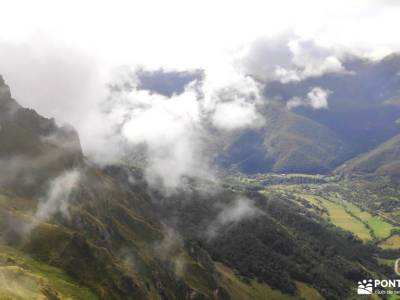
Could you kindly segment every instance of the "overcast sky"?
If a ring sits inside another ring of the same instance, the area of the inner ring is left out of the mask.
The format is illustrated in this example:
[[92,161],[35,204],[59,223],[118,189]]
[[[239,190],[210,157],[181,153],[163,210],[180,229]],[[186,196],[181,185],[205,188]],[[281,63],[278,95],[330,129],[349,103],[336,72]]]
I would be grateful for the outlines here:
[[157,1],[153,0],[143,1],[50,1],[26,1],[2,1],[2,15],[0,19],[0,39],[31,43],[43,39],[82,49],[110,63],[140,63],[157,66],[170,66],[175,68],[204,67],[228,52],[238,52],[249,46],[251,42],[260,37],[275,35],[290,30],[302,38],[315,38],[320,44],[342,46],[355,50],[364,50],[376,54],[399,48],[399,39],[395,39],[398,27],[399,7],[395,1],[347,0],[327,1],[313,0],[291,1],[287,0],[275,1],[262,0],[258,1],[189,1],[181,0]]

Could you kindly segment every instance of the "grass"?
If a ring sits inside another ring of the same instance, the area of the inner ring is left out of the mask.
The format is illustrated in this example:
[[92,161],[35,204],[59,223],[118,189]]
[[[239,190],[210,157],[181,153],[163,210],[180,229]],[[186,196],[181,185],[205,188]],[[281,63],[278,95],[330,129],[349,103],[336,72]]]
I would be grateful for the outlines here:
[[391,224],[387,222],[381,217],[372,215],[366,211],[361,210],[360,208],[353,204],[349,202],[345,201],[343,201],[346,208],[356,216],[359,218],[369,226],[373,232],[375,237],[378,239],[383,239],[389,237],[393,228],[394,230],[396,227]]
[[400,247],[400,236],[396,234],[395,234],[380,243],[379,246],[384,249],[399,249]]
[[45,296],[41,291],[41,286],[39,278],[30,273],[26,272],[22,268],[15,266],[0,266],[0,299],[36,299],[41,298]]
[[324,299],[319,293],[318,291],[306,284],[302,282],[296,281],[296,286],[299,291],[300,294],[303,299],[322,300]]
[[295,283],[298,290],[298,293],[294,295],[285,294],[278,290],[273,289],[267,284],[258,282],[253,279],[246,282],[237,277],[232,269],[220,263],[216,263],[216,268],[221,277],[222,285],[229,291],[231,299],[234,300],[250,299],[255,300],[282,300],[280,299],[295,300],[301,299],[310,300],[316,300],[323,299],[319,292],[312,287],[304,283],[297,281]]
[[312,195],[306,194],[301,194],[301,197],[307,200],[309,203],[314,205],[322,209],[325,208],[323,201],[325,200],[318,197]]
[[372,238],[367,227],[366,228],[365,224],[346,212],[345,208],[341,205],[337,203],[331,202],[325,199],[324,205],[329,213],[330,219],[333,224],[346,230],[352,232],[362,240],[369,240]]
[[0,247],[0,299],[47,299],[49,295],[55,295],[60,299],[82,299],[95,300],[97,298],[88,288],[81,286],[75,282],[60,269],[41,263],[26,256],[18,251],[5,247]]
[[395,263],[395,260],[394,259],[390,259],[378,258],[378,261],[380,265],[383,265],[388,266],[393,268]]
[[394,226],[384,221],[379,217],[373,216],[375,217],[373,217],[367,221],[369,225],[374,232],[376,237],[380,239],[380,238],[384,238],[388,237],[391,233],[391,230],[395,228]]
[[315,205],[321,208],[325,208],[329,214],[329,221],[338,227],[351,232],[364,241],[372,239],[368,229],[365,224],[350,214],[346,211],[345,207],[337,202],[330,201],[324,198],[314,195],[300,194],[301,197],[305,199],[310,203]]
[[202,269],[197,263],[190,263],[186,265],[185,276],[185,282],[192,288],[206,295],[212,295],[212,291],[209,287],[213,285],[213,278],[212,278],[205,272]]

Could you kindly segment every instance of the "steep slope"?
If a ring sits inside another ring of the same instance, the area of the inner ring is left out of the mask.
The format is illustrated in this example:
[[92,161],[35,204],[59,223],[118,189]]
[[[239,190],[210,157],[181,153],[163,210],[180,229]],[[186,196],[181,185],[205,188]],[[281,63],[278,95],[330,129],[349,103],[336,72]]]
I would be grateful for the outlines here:
[[350,148],[334,132],[322,125],[301,116],[295,114],[275,104],[270,104],[265,109],[263,113],[265,124],[261,129],[255,129],[237,133],[228,140],[228,144],[218,159],[218,161],[223,167],[230,167],[247,173],[264,172],[269,171],[283,173],[295,172],[300,173],[326,173],[350,156]]
[[79,140],[77,133],[70,126],[65,126],[61,127],[57,126],[54,120],[45,118],[37,114],[35,111],[21,107],[11,96],[9,88],[4,82],[3,78],[0,75],[0,167],[2,171],[0,175],[0,185],[6,187],[17,190],[19,194],[39,194],[43,191],[45,182],[51,178],[57,176],[67,168],[72,166],[81,162],[83,158]]
[[337,170],[337,172],[352,173],[365,173],[381,175],[388,175],[392,177],[400,177],[400,135],[397,135],[394,137],[370,151],[355,158],[347,162]]
[[16,299],[20,300],[27,299],[83,299],[92,300],[97,297],[87,288],[81,286],[61,270],[39,262],[20,252],[8,247],[0,247],[0,299]]

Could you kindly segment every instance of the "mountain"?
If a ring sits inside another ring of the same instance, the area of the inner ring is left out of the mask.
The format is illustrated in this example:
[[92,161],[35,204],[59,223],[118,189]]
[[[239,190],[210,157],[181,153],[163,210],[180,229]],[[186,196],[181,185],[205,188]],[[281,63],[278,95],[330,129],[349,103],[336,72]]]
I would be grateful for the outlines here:
[[[193,179],[172,195],[165,195],[147,185],[142,170],[128,165],[116,165],[103,168],[95,165],[82,155],[77,134],[72,128],[59,127],[54,121],[42,117],[34,111],[21,107],[11,96],[8,88],[2,80],[0,147],[1,151],[0,218],[0,298],[11,299],[228,299],[343,299],[353,295],[356,281],[377,275],[391,276],[390,269],[381,266],[376,258],[379,248],[373,244],[365,244],[353,234],[331,224],[314,205],[307,204],[295,194],[259,191],[247,186],[203,182]],[[296,127],[298,120],[310,123],[287,112],[288,116],[296,121],[282,130],[311,138],[312,133]],[[320,131],[323,136],[336,136],[317,125],[304,125]],[[338,141],[329,151],[335,151],[341,145]],[[328,153],[326,146],[320,146]],[[271,125],[270,130],[278,128]]]
[[[247,173],[267,172],[324,174],[332,171],[346,160],[370,150],[400,133],[400,107],[398,103],[400,96],[400,55],[391,55],[379,61],[372,61],[349,56],[344,60],[345,73],[330,73],[296,82],[281,83],[276,81],[267,83],[264,94],[268,101],[262,113],[266,124],[260,129],[250,129],[238,132],[227,138],[219,138],[224,142],[216,160],[222,167]],[[294,99],[305,99],[314,88],[320,88],[328,92],[327,107],[318,109],[305,105],[287,109],[288,103]]]
[[45,182],[61,173],[64,169],[79,163],[82,161],[83,157],[78,135],[70,126],[66,125],[62,127],[57,126],[54,120],[45,118],[37,114],[35,111],[21,107],[11,96],[9,88],[4,82],[3,78],[0,78],[0,164],[2,171],[0,177],[0,183],[6,187],[18,191],[18,194],[33,194],[37,195],[43,191]]
[[229,139],[218,159],[221,166],[247,173],[267,172],[290,173],[326,173],[351,156],[351,147],[347,144],[334,132],[325,126],[289,111],[280,105],[276,104],[269,104],[262,113],[266,125],[259,129],[252,129],[238,132]]
[[393,177],[400,177],[400,135],[396,135],[384,143],[366,153],[359,156],[347,162],[337,170],[337,172],[352,173],[358,173],[382,175],[387,175]]
[[350,145],[354,152],[359,154],[367,151],[384,142],[395,135],[400,133],[400,127],[396,122],[400,117],[400,106],[389,104],[400,97],[400,79],[398,75],[400,70],[400,55],[392,54],[380,60],[376,61],[349,56],[343,62],[346,71],[341,73],[328,73],[321,76],[311,77],[302,81],[285,83],[273,82],[267,84],[265,91],[266,98],[275,99],[281,103],[285,104],[295,97],[305,97],[315,86],[330,91],[327,108],[315,109],[309,106],[301,106],[291,109],[294,113],[304,116],[327,127],[331,130],[345,142]]

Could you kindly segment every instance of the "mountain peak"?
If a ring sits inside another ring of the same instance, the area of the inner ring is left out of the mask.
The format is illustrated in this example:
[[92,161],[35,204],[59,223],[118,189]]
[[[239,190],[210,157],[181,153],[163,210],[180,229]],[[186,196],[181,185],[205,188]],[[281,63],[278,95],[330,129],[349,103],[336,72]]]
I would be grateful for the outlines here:
[[9,86],[5,83],[4,79],[0,74],[0,104],[7,101],[8,103],[10,99],[11,101],[11,94]]
[[[39,192],[41,183],[55,176],[66,169],[78,164],[82,160],[83,156],[78,135],[76,131],[70,126],[58,126],[54,119],[49,119],[42,116],[32,109],[22,107],[17,101],[12,98],[10,90],[0,75],[0,163],[4,171],[10,168],[15,176],[9,175],[6,181],[5,185],[12,189],[13,186],[17,187],[19,181],[23,181],[26,176],[27,188],[25,192],[20,186],[17,191],[29,194]],[[20,167],[15,172],[15,163]],[[35,180],[27,180],[33,176]]]

